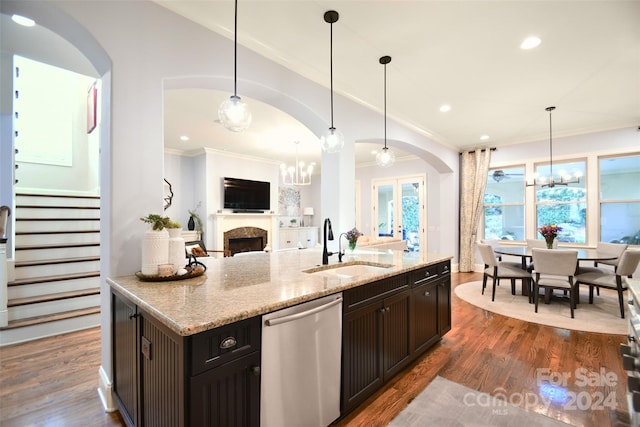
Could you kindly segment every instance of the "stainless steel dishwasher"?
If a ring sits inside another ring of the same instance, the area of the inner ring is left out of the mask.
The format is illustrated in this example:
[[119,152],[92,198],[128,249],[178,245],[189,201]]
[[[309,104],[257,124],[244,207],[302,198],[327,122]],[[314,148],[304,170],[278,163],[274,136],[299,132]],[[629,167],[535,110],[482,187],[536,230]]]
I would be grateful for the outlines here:
[[262,316],[261,411],[261,427],[287,427],[316,426],[325,427],[339,417],[340,413],[341,332],[342,326],[342,294],[335,294]]

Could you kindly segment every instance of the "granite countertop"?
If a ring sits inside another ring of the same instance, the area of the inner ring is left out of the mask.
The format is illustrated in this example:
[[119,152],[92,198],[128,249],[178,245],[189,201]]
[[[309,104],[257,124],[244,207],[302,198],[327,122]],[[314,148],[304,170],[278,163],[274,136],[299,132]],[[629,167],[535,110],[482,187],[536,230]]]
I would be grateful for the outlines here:
[[354,254],[344,256],[342,265],[370,263],[392,266],[380,273],[364,274],[360,276],[345,277],[304,273],[304,270],[325,268],[337,265],[337,254],[330,257],[329,266],[320,266],[322,257],[320,248],[256,254],[208,260],[205,275],[184,280],[161,282],[147,282],[139,280],[135,275],[108,278],[106,283],[179,335],[187,336],[331,294],[377,280],[448,260],[453,257],[430,253],[410,253],[399,251],[373,251],[357,250]]

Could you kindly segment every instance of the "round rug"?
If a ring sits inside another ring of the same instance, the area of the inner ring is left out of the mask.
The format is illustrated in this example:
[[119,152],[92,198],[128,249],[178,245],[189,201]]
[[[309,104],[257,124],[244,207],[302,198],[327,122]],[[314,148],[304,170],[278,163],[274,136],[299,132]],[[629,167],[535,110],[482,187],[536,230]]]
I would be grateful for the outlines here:
[[599,297],[594,290],[594,304],[588,304],[588,286],[580,286],[581,300],[574,312],[575,318],[571,318],[568,299],[553,299],[549,304],[545,304],[543,298],[539,299],[538,313],[534,313],[534,305],[528,303],[528,297],[521,295],[520,281],[516,281],[516,295],[511,295],[511,286],[509,280],[504,280],[496,288],[495,302],[491,302],[492,282],[489,278],[484,294],[482,295],[482,281],[469,282],[458,285],[455,289],[455,294],[461,299],[477,307],[505,316],[529,322],[566,329],[591,332],[626,335],[628,331],[628,311],[625,303],[625,319],[620,318],[619,304],[616,291],[601,288]]

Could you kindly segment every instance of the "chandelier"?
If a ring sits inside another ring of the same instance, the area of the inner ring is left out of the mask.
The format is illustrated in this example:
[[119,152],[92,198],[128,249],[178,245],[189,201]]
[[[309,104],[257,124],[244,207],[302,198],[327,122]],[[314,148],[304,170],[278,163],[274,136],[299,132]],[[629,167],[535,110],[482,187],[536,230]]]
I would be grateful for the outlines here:
[[381,152],[376,153],[376,162],[379,166],[384,167],[388,167],[392,165],[395,160],[395,156],[393,152],[389,151],[387,144],[387,104],[386,97],[387,93],[386,84],[387,80],[386,73],[386,68],[387,64],[391,62],[391,56],[384,56],[379,59],[380,64],[384,65],[384,146]]
[[229,130],[236,132],[241,132],[247,129],[250,125],[252,120],[252,116],[248,106],[237,94],[237,28],[238,2],[235,0],[234,27],[234,93],[229,99],[224,101],[220,106],[218,112],[219,119],[223,126]]
[[554,177],[553,170],[553,162],[552,155],[553,151],[552,146],[552,112],[557,107],[551,106],[544,109],[549,112],[549,134],[550,132],[549,141],[549,176],[545,177],[535,176],[532,183],[526,183],[526,186],[539,186],[542,188],[553,188],[556,186],[566,186],[569,184],[580,182],[581,172],[576,172],[573,176],[563,171],[561,171],[558,177]]
[[307,165],[304,161],[300,161],[298,157],[298,149],[299,141],[295,141],[296,147],[296,157],[294,166],[289,166],[284,163],[280,164],[280,170],[284,186],[285,185],[306,186],[311,184],[311,177],[315,164],[313,161]]

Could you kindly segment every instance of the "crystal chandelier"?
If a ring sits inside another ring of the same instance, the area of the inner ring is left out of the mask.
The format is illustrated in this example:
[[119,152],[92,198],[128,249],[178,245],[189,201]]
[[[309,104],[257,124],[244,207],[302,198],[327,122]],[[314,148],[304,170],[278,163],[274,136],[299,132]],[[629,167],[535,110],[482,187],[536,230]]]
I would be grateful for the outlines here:
[[280,169],[282,180],[284,185],[306,186],[311,184],[311,177],[315,164],[314,162],[307,164],[303,161],[300,161],[298,157],[298,149],[299,141],[295,141],[296,147],[296,157],[294,166],[289,166],[284,163],[280,164]]
[[391,56],[384,56],[379,59],[380,64],[384,64],[384,147],[381,152],[376,153],[376,162],[379,166],[384,167],[388,167],[392,165],[395,160],[395,156],[393,152],[389,151],[387,144],[387,132],[386,93],[387,92],[386,87],[386,65],[391,62]]
[[237,27],[238,3],[237,0],[235,2],[234,27],[234,93],[229,99],[224,101],[220,106],[218,112],[219,119],[223,126],[229,130],[236,132],[241,132],[247,129],[251,125],[252,116],[248,106],[241,99],[237,94]]
[[569,174],[564,171],[561,171],[558,177],[554,177],[553,170],[553,162],[552,155],[553,151],[552,146],[552,112],[557,107],[551,106],[544,109],[549,112],[549,134],[550,132],[549,141],[549,176],[545,177],[535,176],[532,183],[527,182],[525,186],[539,186],[542,188],[553,188],[556,186],[566,186],[569,184],[580,182],[581,173],[577,171],[574,175]]

